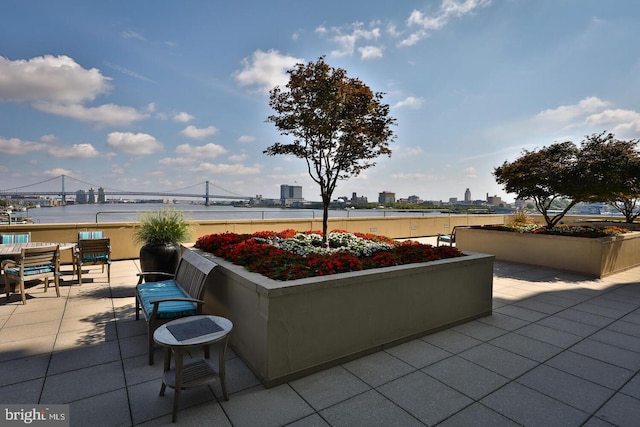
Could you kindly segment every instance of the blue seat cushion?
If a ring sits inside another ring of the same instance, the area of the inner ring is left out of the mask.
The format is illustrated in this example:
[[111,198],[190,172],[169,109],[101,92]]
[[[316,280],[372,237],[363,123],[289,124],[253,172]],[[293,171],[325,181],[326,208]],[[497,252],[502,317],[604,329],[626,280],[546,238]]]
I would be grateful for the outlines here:
[[[143,283],[138,286],[138,293],[140,297],[142,307],[148,317],[153,311],[153,306],[152,301],[171,298],[192,298],[180,288],[174,280],[166,280],[164,281]],[[171,318],[176,318],[195,315],[197,311],[197,306],[195,303],[183,301],[169,301],[160,303],[158,310],[157,317],[166,319]]]
[[29,235],[27,234],[10,234],[8,235],[2,235],[2,242],[3,244],[24,243],[28,243],[29,241]]
[[95,262],[104,262],[108,261],[108,254],[83,254],[82,257],[82,262],[90,263]]
[[[25,267],[24,272],[25,276],[41,274],[54,272],[54,265],[42,265],[38,266]],[[20,267],[12,267],[7,269],[7,274],[15,276],[20,276]]]
[[82,231],[78,233],[78,239],[98,239],[103,238],[103,234],[102,231]]

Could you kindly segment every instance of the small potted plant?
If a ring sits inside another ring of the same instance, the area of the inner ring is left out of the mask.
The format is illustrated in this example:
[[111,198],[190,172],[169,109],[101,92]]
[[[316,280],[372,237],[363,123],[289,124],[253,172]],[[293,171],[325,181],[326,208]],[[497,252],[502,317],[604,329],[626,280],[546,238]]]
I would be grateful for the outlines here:
[[[137,243],[142,245],[140,249],[140,264],[142,272],[159,272],[174,273],[180,258],[180,248],[179,243],[187,241],[190,237],[191,231],[191,225],[185,218],[183,212],[173,208],[144,212],[138,215],[138,223],[134,229],[134,239]],[[162,280],[163,276],[148,276],[145,280],[150,281]]]

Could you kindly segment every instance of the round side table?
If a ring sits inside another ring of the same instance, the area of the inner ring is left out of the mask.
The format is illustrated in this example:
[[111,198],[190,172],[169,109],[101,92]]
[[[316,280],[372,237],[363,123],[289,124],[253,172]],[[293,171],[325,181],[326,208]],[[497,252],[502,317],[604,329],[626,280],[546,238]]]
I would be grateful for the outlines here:
[[[225,375],[225,356],[229,334],[233,327],[232,322],[224,317],[207,315],[198,315],[177,319],[162,325],[154,333],[153,338],[156,343],[165,347],[165,357],[163,381],[160,392],[160,397],[164,395],[167,386],[175,389],[172,422],[176,421],[181,390],[207,385],[219,378],[224,398],[228,400]],[[204,350],[204,359],[190,359],[185,363],[183,357],[185,351],[201,346]],[[210,360],[210,346],[215,343],[220,344],[218,371]],[[175,357],[174,367],[171,369],[171,356],[172,352]]]

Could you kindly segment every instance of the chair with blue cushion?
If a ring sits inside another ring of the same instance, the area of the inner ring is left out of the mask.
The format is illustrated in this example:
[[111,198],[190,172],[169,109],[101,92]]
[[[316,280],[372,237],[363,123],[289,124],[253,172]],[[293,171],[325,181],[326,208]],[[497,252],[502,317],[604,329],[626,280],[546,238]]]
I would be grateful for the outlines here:
[[437,246],[440,246],[441,241],[442,242],[449,245],[449,246],[453,246],[456,242],[456,230],[457,226],[454,226],[452,230],[451,234],[438,234],[437,239]]
[[106,264],[107,270],[107,275],[108,283],[110,283],[111,249],[109,238],[79,238],[74,262],[78,278],[79,285],[82,285],[82,267],[88,265],[101,265],[103,274]]
[[31,232],[25,233],[6,233],[0,234],[0,242],[3,244],[26,243],[29,243],[31,238]]
[[25,281],[44,279],[45,283],[45,293],[48,289],[49,283],[49,279],[53,279],[56,291],[57,297],[60,297],[59,284],[60,269],[59,256],[59,245],[52,245],[27,248],[23,248],[20,256],[17,261],[11,260],[6,260],[2,262],[2,268],[5,278],[5,288],[7,299],[9,299],[11,288],[11,281],[18,282],[21,295],[22,303],[26,305]]
[[95,231],[82,231],[78,232],[78,240],[85,239],[99,239],[104,237],[103,232],[98,230],[93,230]]
[[[139,273],[140,278],[136,287],[136,320],[138,320],[141,310],[148,325],[148,340],[149,364],[153,365],[154,355],[154,347],[153,334],[156,329],[164,323],[178,318],[200,314],[204,303],[203,298],[208,275],[217,264],[210,260],[195,254],[193,251],[188,250],[183,253],[175,274],[156,272]],[[144,282],[146,275],[163,275],[168,279],[154,282]]]

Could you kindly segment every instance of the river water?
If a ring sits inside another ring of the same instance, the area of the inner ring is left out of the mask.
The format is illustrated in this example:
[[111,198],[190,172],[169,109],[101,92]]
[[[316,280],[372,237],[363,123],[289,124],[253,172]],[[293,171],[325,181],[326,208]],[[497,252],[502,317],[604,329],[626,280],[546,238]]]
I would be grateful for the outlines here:
[[[211,206],[184,204],[178,204],[170,205],[158,203],[132,203],[128,204],[84,204],[50,207],[32,208],[26,213],[18,213],[31,218],[36,223],[93,223],[116,222],[130,222],[135,221],[140,213],[161,209],[172,208],[184,211],[186,219],[201,220],[271,219],[284,218],[322,218],[322,211],[310,209],[287,209],[258,207],[254,208],[225,206]],[[368,209],[364,210],[331,210],[328,216],[332,217],[411,216],[420,215],[422,213],[410,212],[402,212],[379,209]],[[423,215],[439,214],[439,212],[425,211]]]

